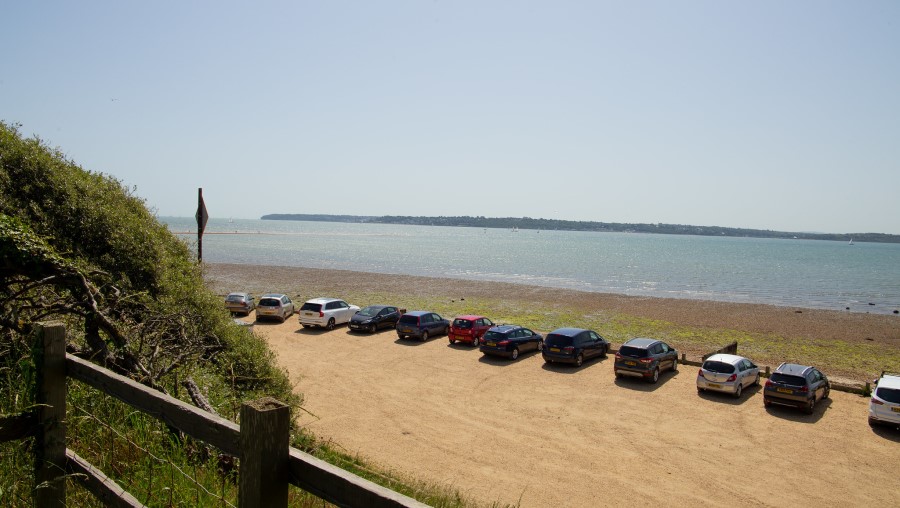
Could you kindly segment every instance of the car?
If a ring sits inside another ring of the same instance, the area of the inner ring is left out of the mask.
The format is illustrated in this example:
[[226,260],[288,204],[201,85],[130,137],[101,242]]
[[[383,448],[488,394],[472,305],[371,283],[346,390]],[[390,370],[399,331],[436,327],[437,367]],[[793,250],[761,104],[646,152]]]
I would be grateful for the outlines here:
[[391,328],[395,327],[401,315],[401,310],[394,306],[382,305],[372,305],[363,308],[357,312],[352,316],[348,325],[350,330],[365,330],[371,333],[375,333],[380,328]]
[[417,338],[422,341],[427,341],[430,336],[448,333],[450,322],[436,313],[428,311],[412,311],[404,314],[399,318],[396,328],[397,334],[399,339],[412,338]]
[[875,381],[875,387],[870,400],[868,421],[870,426],[874,427],[880,425],[888,425],[900,427],[900,373],[887,372],[885,371],[878,380]]
[[457,342],[467,343],[473,346],[479,346],[482,337],[494,324],[491,320],[483,316],[477,315],[463,315],[455,318],[451,324],[448,336],[450,344]]
[[294,305],[290,298],[284,294],[271,293],[262,295],[257,303],[256,312],[256,319],[260,320],[272,318],[283,322],[294,313]]
[[240,292],[231,292],[225,298],[225,308],[233,314],[239,314],[248,315],[254,310],[256,305],[254,297],[250,293]]
[[707,390],[728,393],[739,399],[745,387],[760,384],[760,368],[748,359],[741,356],[729,354],[714,354],[703,361],[698,373],[696,383],[698,394]]
[[542,351],[542,357],[546,363],[570,363],[580,367],[586,359],[597,357],[605,357],[610,347],[609,342],[593,330],[577,328],[560,328],[548,334],[544,340],[544,347]]
[[540,352],[543,348],[543,336],[527,328],[516,325],[499,325],[491,328],[485,332],[480,349],[482,354],[507,357],[513,360],[517,359],[521,353],[534,350]]
[[338,324],[349,323],[350,319],[361,309],[357,306],[351,305],[344,301],[336,298],[328,298],[321,297],[307,300],[300,308],[298,314],[300,324],[304,327],[311,327],[313,326],[325,328],[331,330]]
[[678,363],[678,354],[676,350],[661,340],[649,338],[634,338],[624,343],[615,355],[614,372],[617,379],[623,376],[640,377],[651,383],[658,382],[660,371],[669,369],[677,373]]
[[816,402],[828,398],[830,393],[830,383],[827,376],[814,367],[790,363],[781,363],[773,372],[765,384],[763,393],[764,397],[763,401],[765,408],[775,404],[802,408],[807,414],[813,414]]

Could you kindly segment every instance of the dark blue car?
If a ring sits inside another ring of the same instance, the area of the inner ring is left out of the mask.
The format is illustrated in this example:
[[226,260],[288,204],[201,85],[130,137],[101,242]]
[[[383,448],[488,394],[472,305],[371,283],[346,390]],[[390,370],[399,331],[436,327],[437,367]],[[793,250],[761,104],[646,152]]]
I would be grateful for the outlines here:
[[514,360],[518,358],[520,353],[535,350],[540,352],[543,348],[543,336],[529,329],[515,325],[501,325],[490,328],[483,336],[480,351],[484,354],[508,357]]
[[449,321],[434,312],[424,311],[413,311],[403,314],[399,319],[396,326],[397,335],[399,339],[412,338],[416,338],[424,342],[431,336],[446,334],[450,325]]
[[605,357],[610,347],[609,342],[597,333],[591,330],[576,328],[560,328],[547,335],[542,354],[544,360],[548,363],[558,362],[575,364],[577,366],[581,366],[585,360],[595,357]]

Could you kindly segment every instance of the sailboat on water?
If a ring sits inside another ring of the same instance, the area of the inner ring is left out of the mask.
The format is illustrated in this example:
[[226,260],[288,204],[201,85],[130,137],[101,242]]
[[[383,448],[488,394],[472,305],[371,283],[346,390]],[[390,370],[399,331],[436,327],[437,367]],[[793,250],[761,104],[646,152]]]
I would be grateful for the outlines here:
[[852,238],[850,238],[848,245],[855,245]]

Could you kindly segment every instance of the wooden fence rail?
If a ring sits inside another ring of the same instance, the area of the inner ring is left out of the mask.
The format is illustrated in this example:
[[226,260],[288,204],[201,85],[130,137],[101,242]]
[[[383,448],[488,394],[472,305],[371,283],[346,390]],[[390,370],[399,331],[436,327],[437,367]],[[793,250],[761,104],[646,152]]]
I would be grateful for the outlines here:
[[65,353],[65,329],[62,324],[48,323],[37,326],[37,410],[35,416],[25,415],[0,419],[0,438],[19,439],[33,434],[35,438],[35,505],[43,507],[64,507],[66,503],[65,474],[74,474],[86,489],[108,506],[137,507],[143,504],[66,446],[66,377],[77,380],[117,398],[128,405],[219,449],[225,453],[239,458],[239,507],[287,507],[289,484],[298,487],[338,506],[384,508],[423,507],[427,505],[371,482],[289,446],[290,411],[287,406],[272,398],[243,404],[241,408],[241,426],[74,356]]

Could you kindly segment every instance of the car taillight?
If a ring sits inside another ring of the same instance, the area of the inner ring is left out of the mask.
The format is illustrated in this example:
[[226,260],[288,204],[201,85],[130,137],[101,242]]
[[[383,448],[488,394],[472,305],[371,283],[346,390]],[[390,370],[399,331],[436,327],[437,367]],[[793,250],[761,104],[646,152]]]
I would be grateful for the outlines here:
[[319,314],[320,319],[322,317],[324,317],[324,311],[323,313],[320,309]]
[[802,386],[798,391],[802,393],[807,393],[809,391],[807,386]]
[[881,401],[873,397],[871,400],[871,403],[877,405],[884,405],[884,402]]
[[769,388],[773,386],[773,384],[771,380],[767,380],[764,387]]
[[499,342],[498,341],[498,346],[505,346],[509,345],[510,341],[508,340],[504,340]]
[[736,374],[732,374],[727,380],[726,382],[732,382],[736,381]]
[[624,357],[619,353],[617,352],[615,355],[616,360],[620,360]]
[[703,370],[701,369],[699,369],[698,373],[698,377],[703,377]]
[[640,362],[646,364],[652,363],[653,359],[654,358],[642,358],[641,357]]
[[575,346],[566,346],[568,347],[564,347],[562,350],[567,353],[573,353],[575,348],[573,347]]

